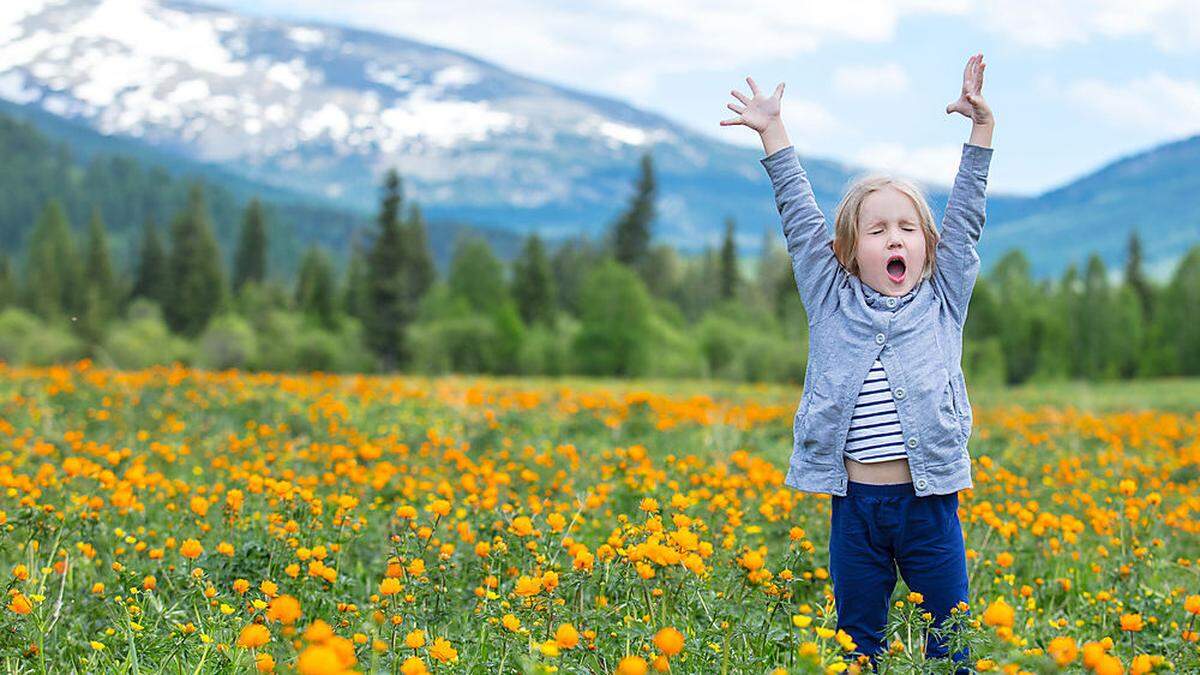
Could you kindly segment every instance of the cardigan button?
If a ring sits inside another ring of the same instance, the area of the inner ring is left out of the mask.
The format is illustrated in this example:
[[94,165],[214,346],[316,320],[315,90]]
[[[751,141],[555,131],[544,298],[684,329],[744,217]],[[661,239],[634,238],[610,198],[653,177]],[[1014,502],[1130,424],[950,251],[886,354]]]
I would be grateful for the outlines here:
[[918,479],[917,483],[917,487],[921,489],[925,488],[927,484],[925,479],[921,478],[923,479]]
[[909,448],[914,448],[918,445],[918,440],[916,436],[911,437],[907,440],[907,444]]
[[903,387],[897,387],[895,391],[895,397],[898,399],[903,399],[905,396],[905,391]]
[[897,306],[896,305],[896,300],[894,297],[891,297],[887,298],[886,303],[889,308]]
[[875,337],[876,343],[881,345],[885,342],[886,338],[883,333],[878,333]]

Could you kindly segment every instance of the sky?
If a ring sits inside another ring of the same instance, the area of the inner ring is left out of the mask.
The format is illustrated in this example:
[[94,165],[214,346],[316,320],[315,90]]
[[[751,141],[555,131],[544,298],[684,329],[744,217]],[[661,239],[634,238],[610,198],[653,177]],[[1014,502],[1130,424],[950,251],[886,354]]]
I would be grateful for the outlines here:
[[835,159],[862,167],[889,169],[948,185],[952,180],[972,123],[960,114],[946,115],[946,105],[960,96],[963,68],[970,55],[981,51],[987,65],[983,93],[996,118],[988,190],[1031,195],[1054,189],[1120,158],[1200,132],[1200,0],[823,0],[770,0],[746,4],[721,0],[602,0],[562,3],[515,0],[338,0],[202,0],[249,14],[331,23],[384,32],[467,53],[529,77],[619,99],[722,141],[762,150],[757,134],[746,126],[720,127],[719,120],[733,117],[731,88],[749,94],[748,75],[767,93],[784,80],[783,115],[789,135],[800,154]]

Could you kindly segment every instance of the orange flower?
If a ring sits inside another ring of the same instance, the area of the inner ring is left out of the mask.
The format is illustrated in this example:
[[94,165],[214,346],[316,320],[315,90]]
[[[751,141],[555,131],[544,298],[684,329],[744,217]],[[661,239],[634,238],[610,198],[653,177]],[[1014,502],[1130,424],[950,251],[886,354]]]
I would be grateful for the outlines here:
[[268,653],[259,653],[256,657],[255,668],[260,672],[265,673],[269,673],[274,671],[276,663],[273,657]]
[[998,598],[986,608],[983,615],[983,620],[986,625],[993,626],[1002,626],[1010,628],[1013,626],[1014,614],[1013,608],[1006,603],[1003,598]]
[[289,595],[281,595],[271,600],[266,615],[268,619],[278,621],[285,625],[291,625],[302,615],[302,611],[299,601],[295,598]]
[[26,596],[19,592],[13,594],[8,607],[9,610],[16,614],[27,615],[32,611],[32,604]]
[[576,647],[579,641],[579,633],[571,623],[564,623],[559,625],[555,633],[555,644],[562,649],[570,649]]
[[189,538],[184,541],[180,547],[180,554],[189,559],[196,559],[205,551],[199,541],[193,538]]
[[322,645],[308,646],[301,654],[297,662],[297,671],[303,675],[336,675],[342,672],[343,668],[339,656],[333,648]]
[[237,646],[245,648],[256,648],[265,645],[270,639],[270,632],[265,626],[255,623],[250,623],[242,629],[236,641]]
[[1187,612],[1193,614],[1200,614],[1200,595],[1189,595],[1185,600],[1184,607]]
[[542,581],[540,577],[532,577],[521,575],[517,580],[514,592],[519,596],[526,597],[538,594],[542,588]]
[[1121,630],[1137,632],[1141,631],[1144,626],[1143,619],[1139,613],[1135,613],[1131,614],[1122,614],[1120,618]]
[[400,671],[402,675],[428,675],[429,672],[424,662],[418,656],[413,656],[406,659],[401,666]]
[[445,663],[457,660],[458,656],[457,652],[452,646],[450,642],[444,638],[440,637],[434,640],[428,651],[430,657],[440,662]]
[[1055,661],[1059,667],[1063,667],[1075,660],[1078,650],[1075,640],[1069,636],[1060,636],[1051,640],[1047,647],[1047,652]]
[[631,655],[622,658],[618,665],[617,672],[618,675],[645,675],[648,670],[648,665],[646,661],[639,656]]
[[423,630],[417,629],[408,633],[405,637],[405,645],[410,648],[415,649],[422,647],[425,643],[425,635]]
[[654,642],[657,648],[668,656],[674,656],[682,651],[684,644],[684,635],[679,631],[673,627],[667,627],[658,631],[654,637]]
[[393,595],[397,593],[401,590],[401,584],[398,579],[391,577],[387,577],[382,580],[379,586],[380,593],[384,595]]

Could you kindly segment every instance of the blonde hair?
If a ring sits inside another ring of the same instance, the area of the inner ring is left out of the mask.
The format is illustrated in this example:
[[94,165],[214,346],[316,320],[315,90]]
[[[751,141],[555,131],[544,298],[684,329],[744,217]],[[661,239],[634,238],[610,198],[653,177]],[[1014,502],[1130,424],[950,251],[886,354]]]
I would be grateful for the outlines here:
[[843,197],[837,209],[835,220],[834,253],[840,264],[852,274],[858,277],[860,272],[856,259],[861,207],[867,196],[879,190],[889,187],[895,188],[910,199],[917,211],[925,240],[926,256],[921,279],[927,278],[932,274],[937,246],[940,236],[934,226],[934,218],[921,188],[909,181],[896,176],[884,174],[871,174],[857,178]]

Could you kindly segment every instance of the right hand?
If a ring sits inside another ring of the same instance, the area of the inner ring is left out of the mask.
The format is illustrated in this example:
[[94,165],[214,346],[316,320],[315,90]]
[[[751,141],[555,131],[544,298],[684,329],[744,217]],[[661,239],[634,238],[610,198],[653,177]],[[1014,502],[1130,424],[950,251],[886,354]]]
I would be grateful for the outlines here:
[[770,97],[762,95],[753,79],[749,75],[746,79],[753,95],[752,99],[736,90],[731,90],[731,94],[739,100],[743,105],[728,102],[727,107],[735,113],[740,114],[736,117],[720,121],[720,126],[743,125],[748,126],[761,134],[765,132],[769,125],[776,123],[780,120],[780,102],[785,86],[783,82],[778,85]]

